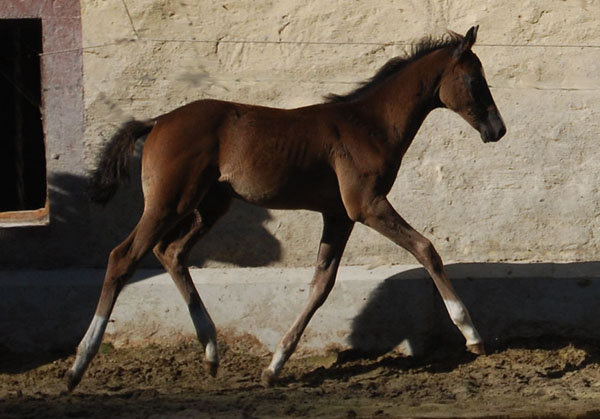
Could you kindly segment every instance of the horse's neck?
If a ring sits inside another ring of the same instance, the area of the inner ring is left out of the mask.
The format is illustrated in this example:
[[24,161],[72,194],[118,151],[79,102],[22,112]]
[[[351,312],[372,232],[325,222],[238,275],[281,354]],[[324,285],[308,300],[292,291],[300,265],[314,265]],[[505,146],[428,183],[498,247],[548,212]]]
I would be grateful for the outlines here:
[[381,85],[373,94],[366,98],[366,107],[376,114],[388,133],[388,139],[395,148],[397,153],[404,154],[427,116],[434,109],[440,106],[438,91],[440,78],[446,63],[433,52],[409,64],[396,75],[391,77],[389,81]]

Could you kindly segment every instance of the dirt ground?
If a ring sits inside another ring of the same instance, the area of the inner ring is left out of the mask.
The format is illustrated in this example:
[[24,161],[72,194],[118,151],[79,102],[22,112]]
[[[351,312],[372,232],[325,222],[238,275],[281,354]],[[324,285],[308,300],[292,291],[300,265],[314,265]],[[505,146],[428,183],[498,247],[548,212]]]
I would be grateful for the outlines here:
[[600,418],[600,346],[582,342],[522,341],[492,349],[487,356],[474,357],[456,346],[439,346],[422,357],[405,358],[393,352],[376,357],[347,351],[333,351],[317,356],[295,354],[288,363],[276,387],[264,388],[260,385],[260,372],[269,362],[269,353],[249,337],[221,343],[221,367],[217,378],[212,378],[204,371],[198,343],[182,342],[174,346],[153,346],[116,349],[105,343],[74,393],[67,393],[63,376],[73,359],[73,355],[26,359],[5,354],[0,359],[0,418],[149,418],[153,419],[311,417],[351,418],[374,417],[454,418],[463,417],[508,418]]

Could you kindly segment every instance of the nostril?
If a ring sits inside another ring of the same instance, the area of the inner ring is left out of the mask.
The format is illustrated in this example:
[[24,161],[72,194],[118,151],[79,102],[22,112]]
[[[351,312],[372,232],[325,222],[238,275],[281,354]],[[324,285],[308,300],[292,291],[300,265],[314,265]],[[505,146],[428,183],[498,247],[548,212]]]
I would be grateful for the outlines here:
[[498,139],[499,139],[505,135],[506,131],[507,131],[505,126],[503,125],[502,125],[498,133]]

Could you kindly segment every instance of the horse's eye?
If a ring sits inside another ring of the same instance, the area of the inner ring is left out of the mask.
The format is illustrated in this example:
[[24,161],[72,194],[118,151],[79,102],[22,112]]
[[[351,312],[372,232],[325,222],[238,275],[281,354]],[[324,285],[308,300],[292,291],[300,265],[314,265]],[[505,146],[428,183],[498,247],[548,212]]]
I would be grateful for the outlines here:
[[487,84],[483,79],[479,78],[473,78],[470,83],[472,88],[474,92],[479,92],[483,90],[487,87]]
[[494,102],[493,101],[486,80],[482,77],[476,77],[469,80],[470,89],[470,93],[473,99],[482,105],[487,106]]
[[471,93],[473,97],[477,98],[488,97],[488,85],[484,78],[477,77],[470,80]]

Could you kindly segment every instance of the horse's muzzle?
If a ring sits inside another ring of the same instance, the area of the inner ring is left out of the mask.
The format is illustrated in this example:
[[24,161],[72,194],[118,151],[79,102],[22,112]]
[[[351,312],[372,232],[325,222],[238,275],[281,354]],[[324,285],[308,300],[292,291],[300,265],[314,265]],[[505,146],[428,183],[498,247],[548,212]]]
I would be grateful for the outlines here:
[[491,142],[496,142],[504,136],[506,132],[506,127],[502,118],[498,112],[490,113],[486,121],[481,126],[479,132],[482,139],[484,143]]

